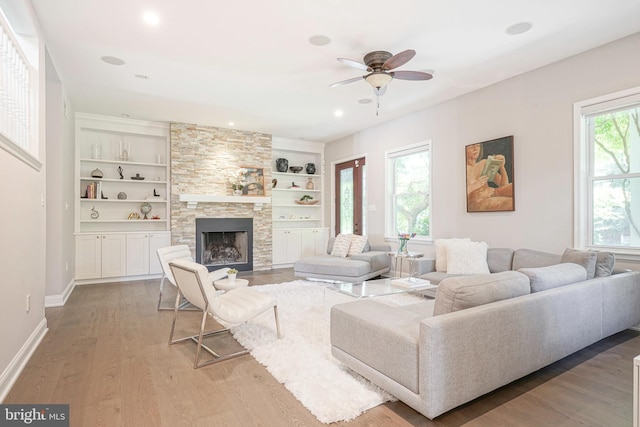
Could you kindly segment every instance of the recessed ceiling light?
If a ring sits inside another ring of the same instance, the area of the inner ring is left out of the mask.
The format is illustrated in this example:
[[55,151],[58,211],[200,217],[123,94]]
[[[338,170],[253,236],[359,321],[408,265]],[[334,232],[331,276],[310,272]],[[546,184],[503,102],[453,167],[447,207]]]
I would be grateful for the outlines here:
[[532,24],[528,22],[519,22],[521,23],[517,23],[510,26],[505,29],[505,33],[509,35],[516,35],[524,33],[528,31],[532,28]]
[[363,104],[368,104],[372,102],[372,100],[368,98],[365,98],[358,100],[358,103]]
[[231,121],[229,123],[228,121],[228,126],[232,127],[235,126],[235,123]]
[[152,25],[158,25],[160,20],[158,15],[156,13],[148,11],[144,13],[143,18],[143,19],[147,24]]
[[113,65],[124,65],[125,63],[125,61],[119,58],[111,56],[102,56],[101,59],[103,61],[106,63]]
[[335,116],[338,117],[342,117],[344,114],[345,113],[341,110],[336,110],[334,113]]
[[314,35],[309,38],[309,43],[316,46],[323,46],[329,44],[331,40],[330,38],[324,35]]
[[134,77],[139,78],[137,79],[145,80],[149,78],[147,75],[137,74],[135,74]]

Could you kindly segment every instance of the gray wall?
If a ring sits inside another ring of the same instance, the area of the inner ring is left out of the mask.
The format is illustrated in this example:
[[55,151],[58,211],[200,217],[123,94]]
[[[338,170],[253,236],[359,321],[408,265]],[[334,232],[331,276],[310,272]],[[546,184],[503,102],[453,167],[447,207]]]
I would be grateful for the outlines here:
[[[433,144],[433,238],[464,237],[485,241],[492,247],[529,247],[558,253],[573,245],[573,103],[579,101],[640,85],[639,33],[612,43],[524,74],[404,117],[380,125],[327,145],[325,156],[327,165],[336,160],[366,153],[368,170],[377,171],[368,175],[369,204],[376,205],[376,212],[368,212],[369,232],[373,239],[381,239],[384,228],[384,193],[373,189],[384,188],[384,152],[391,148],[431,139]],[[514,134],[515,180],[515,212],[497,213],[466,213],[464,145]],[[411,249],[432,253],[432,247],[411,242]],[[325,214],[328,222],[331,214],[327,207]],[[386,96],[394,96],[391,86]]]

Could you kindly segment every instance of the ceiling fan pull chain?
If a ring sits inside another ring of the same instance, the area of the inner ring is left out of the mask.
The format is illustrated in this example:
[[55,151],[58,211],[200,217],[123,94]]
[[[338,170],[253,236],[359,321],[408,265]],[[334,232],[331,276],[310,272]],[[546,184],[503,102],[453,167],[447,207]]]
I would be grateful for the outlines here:
[[379,98],[380,98],[378,94],[376,97],[377,104],[376,109],[376,116],[379,116],[379,106],[380,108]]

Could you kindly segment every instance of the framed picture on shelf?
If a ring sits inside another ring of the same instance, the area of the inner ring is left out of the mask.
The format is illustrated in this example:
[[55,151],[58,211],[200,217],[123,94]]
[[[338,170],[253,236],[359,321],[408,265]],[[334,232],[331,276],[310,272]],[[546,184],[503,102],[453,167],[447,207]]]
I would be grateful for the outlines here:
[[488,212],[515,211],[514,196],[514,175],[513,136],[505,137],[465,146],[467,212]]
[[244,187],[242,191],[244,196],[262,196],[265,194],[264,185],[264,168],[255,167],[251,166],[240,166],[246,170],[245,177],[245,183]]

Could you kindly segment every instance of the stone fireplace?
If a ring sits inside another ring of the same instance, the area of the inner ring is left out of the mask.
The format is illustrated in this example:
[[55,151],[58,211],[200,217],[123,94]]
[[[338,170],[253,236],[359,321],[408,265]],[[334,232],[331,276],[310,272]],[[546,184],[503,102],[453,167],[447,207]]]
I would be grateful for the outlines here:
[[196,218],[196,261],[204,265],[211,271],[224,267],[235,268],[240,271],[253,271],[253,218]]
[[[271,136],[267,134],[181,123],[171,123],[171,222],[172,244],[187,244],[191,249],[195,260],[199,257],[199,245],[203,244],[196,223],[203,219],[249,219],[252,224],[252,238],[247,235],[247,244],[241,243],[244,237],[233,235],[233,239],[237,238],[239,243],[234,244],[235,249],[227,248],[229,259],[239,257],[235,252],[251,248],[252,253],[251,262],[237,261],[233,267],[242,271],[271,269],[272,263],[272,211],[270,203],[265,203],[260,210],[254,210],[251,196],[238,196],[234,203],[220,202],[198,203],[196,207],[188,207],[186,202],[179,201],[180,194],[191,194],[225,196],[232,195],[228,175],[242,166],[263,167],[265,182],[271,182]],[[223,237],[211,237],[209,243],[217,244],[215,239],[232,239],[231,235]],[[267,188],[265,196],[270,197],[271,191]]]

